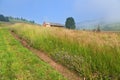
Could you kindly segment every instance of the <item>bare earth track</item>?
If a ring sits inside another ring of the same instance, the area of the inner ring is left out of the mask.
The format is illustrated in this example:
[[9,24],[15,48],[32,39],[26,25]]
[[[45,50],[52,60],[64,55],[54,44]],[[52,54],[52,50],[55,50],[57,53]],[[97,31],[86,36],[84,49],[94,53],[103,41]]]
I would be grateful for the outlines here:
[[27,48],[34,53],[38,55],[36,56],[39,56],[43,61],[48,63],[49,64],[55,69],[59,72],[65,77],[69,80],[84,80],[84,79],[80,77],[73,72],[69,70],[65,67],[60,64],[57,63],[49,57],[48,56],[48,55],[44,53],[29,46],[29,45],[25,40],[21,39],[20,38],[20,37],[13,32],[11,30],[12,35],[19,41],[20,41],[23,46]]

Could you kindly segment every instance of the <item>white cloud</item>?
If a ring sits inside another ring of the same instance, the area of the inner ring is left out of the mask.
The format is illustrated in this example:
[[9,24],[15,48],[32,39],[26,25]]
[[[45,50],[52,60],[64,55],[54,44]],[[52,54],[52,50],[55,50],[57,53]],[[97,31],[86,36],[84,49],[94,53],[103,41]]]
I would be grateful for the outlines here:
[[74,3],[75,7],[74,5],[76,12],[88,11],[90,14],[91,12],[94,13],[99,12],[104,14],[107,20],[108,19],[111,20],[109,19],[114,20],[120,20],[120,0],[83,0],[85,1],[79,0],[75,0],[75,5]]

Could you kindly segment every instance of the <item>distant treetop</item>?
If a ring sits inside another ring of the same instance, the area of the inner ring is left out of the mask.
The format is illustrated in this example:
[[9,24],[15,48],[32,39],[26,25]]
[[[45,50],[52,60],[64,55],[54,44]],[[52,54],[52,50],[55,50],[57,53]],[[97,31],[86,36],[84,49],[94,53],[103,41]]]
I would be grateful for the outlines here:
[[71,29],[75,29],[76,28],[74,18],[73,17],[69,17],[66,19],[65,26],[66,28]]

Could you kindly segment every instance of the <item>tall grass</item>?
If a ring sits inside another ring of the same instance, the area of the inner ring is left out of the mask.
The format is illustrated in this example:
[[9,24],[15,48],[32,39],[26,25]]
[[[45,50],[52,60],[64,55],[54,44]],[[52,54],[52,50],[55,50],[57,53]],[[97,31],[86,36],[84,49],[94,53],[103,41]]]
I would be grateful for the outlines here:
[[43,61],[37,57],[38,56],[34,54],[20,44],[20,42],[18,41],[12,36],[7,28],[1,28],[0,31],[0,80],[66,80],[66,78],[65,78],[58,72],[54,69],[48,64]]
[[120,79],[120,33],[105,33],[107,32],[101,33],[90,32],[82,31],[71,30],[59,28],[48,28],[37,26],[26,24],[15,24],[11,29],[22,38],[26,40],[30,45],[31,46],[35,48],[45,52],[49,54],[48,55],[58,62],[62,64],[70,69],[74,71],[76,71],[77,74],[86,78],[87,79],[94,79],[115,80]]

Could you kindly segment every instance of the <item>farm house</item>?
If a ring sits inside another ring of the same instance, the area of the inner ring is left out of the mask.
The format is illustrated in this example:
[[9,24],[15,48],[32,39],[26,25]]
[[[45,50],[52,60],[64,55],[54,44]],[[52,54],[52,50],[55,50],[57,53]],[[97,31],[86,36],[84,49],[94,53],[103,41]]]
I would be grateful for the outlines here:
[[44,22],[43,25],[45,27],[64,27],[64,25],[57,23]]

